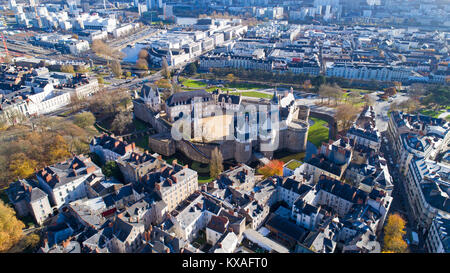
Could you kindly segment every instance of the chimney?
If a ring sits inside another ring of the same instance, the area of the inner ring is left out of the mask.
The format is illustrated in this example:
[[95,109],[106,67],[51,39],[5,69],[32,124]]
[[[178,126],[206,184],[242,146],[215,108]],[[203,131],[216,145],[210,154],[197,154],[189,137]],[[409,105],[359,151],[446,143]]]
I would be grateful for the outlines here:
[[45,179],[47,183],[51,181],[52,177],[50,174],[47,174],[45,178]]
[[62,243],[63,248],[67,248],[68,247],[70,242],[70,238],[69,238],[64,241]]

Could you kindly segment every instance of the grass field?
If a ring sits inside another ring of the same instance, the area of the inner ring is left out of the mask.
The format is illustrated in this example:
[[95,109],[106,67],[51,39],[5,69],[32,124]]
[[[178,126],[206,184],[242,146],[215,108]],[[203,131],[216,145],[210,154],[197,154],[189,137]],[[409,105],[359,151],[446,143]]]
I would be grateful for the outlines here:
[[312,143],[317,147],[320,147],[322,142],[327,142],[329,138],[329,128],[325,127],[324,125],[328,124],[327,123],[326,121],[316,118],[311,118],[314,122],[314,124],[309,128],[308,133],[308,141]]
[[302,153],[298,153],[285,156],[281,157],[282,158],[277,158],[277,159],[286,163],[293,159],[300,161],[303,161],[305,157],[305,152],[300,152]]
[[289,162],[290,163],[286,165],[287,168],[293,170],[294,170],[300,166],[302,165],[302,163],[298,161],[294,160],[293,160]]
[[436,118],[441,114],[447,111],[448,110],[442,109],[438,111],[436,111],[429,109],[423,109],[419,111],[420,113],[421,114],[433,117],[434,118]]
[[353,88],[343,88],[343,90],[349,90],[353,92],[359,92],[360,94],[364,94],[374,92],[370,90],[361,89]]
[[249,91],[247,92],[233,93],[236,94],[241,94],[242,96],[251,97],[262,98],[266,98],[270,99],[274,96],[273,95],[259,92],[253,91]]
[[197,80],[187,79],[186,79],[182,81],[182,83],[183,85],[189,88],[203,88],[207,86],[207,84]]
[[268,85],[263,84],[247,83],[230,83],[225,85],[227,86],[225,87],[231,88],[235,88],[239,90],[257,89],[261,89],[270,88],[270,86]]

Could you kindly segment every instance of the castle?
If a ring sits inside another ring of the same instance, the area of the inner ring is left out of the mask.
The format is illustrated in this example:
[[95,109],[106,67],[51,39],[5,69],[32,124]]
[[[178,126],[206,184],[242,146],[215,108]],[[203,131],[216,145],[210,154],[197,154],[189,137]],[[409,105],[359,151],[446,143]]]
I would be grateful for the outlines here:
[[[224,160],[234,160],[240,163],[246,163],[255,159],[254,154],[259,153],[268,158],[272,158],[273,154],[276,150],[287,150],[291,152],[302,152],[306,150],[308,129],[309,107],[296,104],[292,89],[281,94],[274,92],[273,99],[247,98],[217,90],[211,93],[204,90],[199,90],[175,93],[162,102],[160,96],[160,91],[149,84],[145,84],[140,92],[136,92],[136,98],[133,102],[135,116],[151,125],[158,133],[149,137],[149,146],[153,151],[166,156],[172,155],[178,150],[191,159],[203,163],[209,163],[212,150],[217,147],[221,152]],[[172,134],[174,126],[186,128],[190,127],[189,133],[183,133],[184,137],[178,140]],[[274,120],[279,121],[275,125]],[[182,122],[187,122],[181,126]]]

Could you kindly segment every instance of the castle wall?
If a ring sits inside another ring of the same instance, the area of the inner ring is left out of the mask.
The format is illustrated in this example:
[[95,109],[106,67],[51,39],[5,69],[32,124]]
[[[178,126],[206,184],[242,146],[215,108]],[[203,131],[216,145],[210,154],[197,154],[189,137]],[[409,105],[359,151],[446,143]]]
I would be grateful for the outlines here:
[[169,156],[173,155],[176,151],[176,146],[174,140],[171,139],[169,134],[167,137],[163,137],[163,135],[159,134],[157,135],[149,136],[149,146],[152,150],[153,151],[157,153],[165,156]]
[[[241,163],[248,163],[251,159],[254,150],[260,150],[261,141],[253,141],[253,143],[243,143],[233,140],[223,141],[220,145],[213,143],[205,143],[191,142],[183,140],[179,141],[172,140],[170,137],[170,125],[158,118],[158,113],[155,113],[140,100],[133,100],[135,116],[140,119],[150,124],[160,135],[149,137],[149,145],[152,150],[160,154],[167,156],[173,155],[177,150],[181,152],[191,159],[195,161],[208,164],[214,148],[219,147],[224,160],[235,160]],[[309,115],[317,117],[326,120],[331,124],[336,124],[334,117],[320,113],[310,112],[309,107],[305,106],[299,106],[292,115],[292,123],[286,130],[280,130],[278,142],[279,144],[277,150],[282,149],[286,149],[292,152],[302,152],[306,150],[308,131],[307,119]],[[260,151],[263,155],[269,158],[273,157],[273,151]],[[336,134],[336,130],[333,130],[333,126],[330,126],[330,137]],[[161,134],[167,134],[167,137],[162,138]]]
[[307,106],[303,105],[299,105],[298,108],[299,113],[298,114],[298,119],[306,121],[308,121],[308,120],[310,113],[310,108]]
[[329,138],[333,140],[334,140],[337,138],[337,134],[338,130],[337,127],[337,123],[334,117],[334,116],[320,112],[310,111],[310,116],[313,117],[325,120],[326,121],[327,121],[329,128]]
[[169,125],[158,119],[156,117],[158,113],[153,112],[153,111],[142,102],[137,100],[133,100],[134,113],[137,118],[143,121],[148,123],[159,133],[165,133],[170,132],[170,130]]
[[236,161],[240,163],[244,163],[248,162],[251,158],[252,154],[252,144],[248,142],[240,142],[236,141],[235,144],[235,150],[234,157]]

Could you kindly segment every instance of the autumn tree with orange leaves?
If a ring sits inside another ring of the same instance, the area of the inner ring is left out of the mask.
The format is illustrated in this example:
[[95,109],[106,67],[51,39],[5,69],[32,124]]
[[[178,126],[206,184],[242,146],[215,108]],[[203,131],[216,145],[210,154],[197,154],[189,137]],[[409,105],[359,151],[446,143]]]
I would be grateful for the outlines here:
[[269,162],[264,166],[259,169],[259,173],[263,175],[264,177],[265,178],[276,175],[282,176],[283,174],[283,168],[284,162],[283,162],[279,160],[272,160]]
[[403,253],[407,252],[407,244],[403,238],[405,234],[405,226],[406,222],[399,214],[395,213],[390,215],[387,223],[384,229],[384,242],[383,253]]

